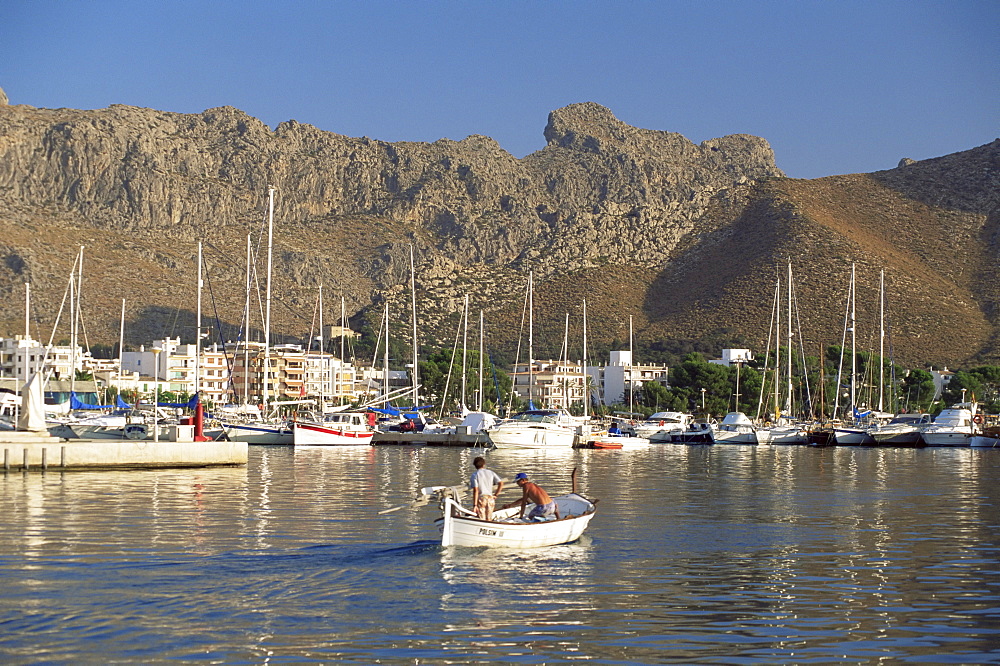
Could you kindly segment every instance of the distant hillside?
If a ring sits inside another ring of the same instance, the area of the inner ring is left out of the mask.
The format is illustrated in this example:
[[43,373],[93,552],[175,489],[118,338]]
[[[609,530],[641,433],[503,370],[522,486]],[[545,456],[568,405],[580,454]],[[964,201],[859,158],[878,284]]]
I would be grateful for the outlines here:
[[[117,342],[122,298],[126,299],[126,344],[148,343],[155,335],[193,336],[197,242],[204,241],[207,268],[204,314],[218,340],[235,338],[244,305],[247,236],[264,253],[268,185],[276,187],[273,330],[287,339],[305,338],[314,322],[318,285],[325,287],[327,323],[338,317],[342,294],[354,326],[378,325],[385,300],[390,301],[395,337],[408,337],[410,246],[415,255],[420,334],[425,345],[451,345],[464,294],[469,293],[474,315],[484,308],[490,343],[512,357],[520,327],[527,274],[535,272],[536,356],[556,356],[561,349],[567,312],[571,315],[571,356],[579,356],[581,302],[587,298],[591,353],[628,344],[628,317],[632,315],[638,359],[673,358],[687,350],[744,342],[760,350],[767,334],[776,275],[791,259],[805,347],[809,353],[841,339],[849,266],[858,265],[858,341],[875,339],[879,269],[885,268],[893,352],[900,361],[938,365],[1000,360],[997,342],[998,167],[1000,142],[879,173],[794,181],[783,176],[765,139],[738,134],[695,144],[677,134],[629,127],[602,106],[585,102],[553,111],[545,128],[547,147],[518,161],[485,136],[423,143],[392,143],[341,136],[291,121],[272,129],[228,106],[189,116],[118,105],[93,111],[0,105],[0,336],[22,333],[24,282],[31,282],[35,335],[48,340],[78,247],[84,245],[83,315],[89,342]],[[255,294],[251,325],[261,328],[260,306]],[[264,256],[257,256],[258,281],[264,280]]]

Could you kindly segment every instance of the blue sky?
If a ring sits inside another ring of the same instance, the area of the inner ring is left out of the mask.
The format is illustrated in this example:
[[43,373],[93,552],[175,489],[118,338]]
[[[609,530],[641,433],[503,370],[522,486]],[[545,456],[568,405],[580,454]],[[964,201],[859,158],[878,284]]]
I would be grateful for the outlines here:
[[925,159],[979,146],[1000,136],[1000,1],[844,1],[567,2],[558,0],[519,2],[191,2],[0,0],[0,84],[13,104],[91,109],[118,103],[192,114],[224,104],[237,107],[273,126],[289,118],[340,134],[392,141],[431,141],[484,133],[519,158],[544,146],[543,130],[550,111],[575,102],[593,101],[609,107],[619,119],[638,127],[677,132],[696,142],[733,133],[757,134],[772,143],[779,167],[792,177],[808,178],[892,168],[903,157]]

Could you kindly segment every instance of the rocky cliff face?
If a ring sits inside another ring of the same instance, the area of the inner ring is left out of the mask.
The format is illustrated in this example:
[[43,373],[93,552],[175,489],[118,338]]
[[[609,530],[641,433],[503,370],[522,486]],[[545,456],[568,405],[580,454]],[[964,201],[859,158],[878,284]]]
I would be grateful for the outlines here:
[[[267,187],[276,187],[274,329],[295,338],[309,334],[317,287],[346,298],[348,313],[358,318],[388,299],[401,323],[407,315],[410,246],[416,259],[422,337],[449,339],[464,294],[490,313],[500,344],[516,338],[526,273],[535,272],[542,319],[551,320],[551,338],[561,340],[562,318],[588,293],[604,304],[590,315],[606,326],[595,337],[610,346],[633,310],[647,344],[664,335],[696,336],[725,327],[757,339],[757,312],[766,308],[775,263],[817,249],[818,235],[804,231],[813,218],[796,203],[810,182],[784,180],[766,140],[738,134],[695,144],[677,134],[630,127],[600,105],[585,102],[551,112],[546,128],[547,147],[518,161],[486,136],[426,143],[392,143],[341,136],[290,120],[274,129],[229,106],[190,116],[122,106],[93,111],[0,106],[0,254],[5,262],[0,272],[2,334],[20,333],[23,282],[31,281],[40,328],[50,330],[78,245],[86,245],[84,302],[99,313],[91,324],[92,337],[116,341],[121,297],[127,300],[129,339],[138,343],[158,334],[187,335],[191,310],[196,242],[205,241],[219,337],[229,338],[243,314],[247,235],[258,254],[258,281],[262,280]],[[927,167],[918,162],[868,178],[885,193],[963,216],[963,230],[984,227],[996,204],[930,175],[940,192],[904,175]],[[726,303],[745,303],[750,311],[728,313]],[[955,358],[979,355],[974,341]],[[978,310],[978,296],[969,289],[969,310]],[[848,248],[829,270],[842,271]],[[989,177],[963,189],[990,188]],[[993,320],[979,313],[987,331]]]

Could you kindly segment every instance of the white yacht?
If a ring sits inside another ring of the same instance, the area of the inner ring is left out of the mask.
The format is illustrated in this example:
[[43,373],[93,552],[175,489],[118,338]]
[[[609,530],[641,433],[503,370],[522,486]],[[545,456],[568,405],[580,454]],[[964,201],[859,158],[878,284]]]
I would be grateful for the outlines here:
[[792,445],[808,443],[808,429],[805,424],[795,423],[779,423],[770,427],[758,428],[756,431],[757,441],[761,444],[785,444]]
[[692,415],[679,412],[654,412],[649,418],[634,427],[636,437],[646,438],[655,443],[668,443],[672,441],[673,434],[683,432],[692,420]]
[[975,416],[975,404],[963,403],[941,411],[934,420],[934,422],[923,429],[920,434],[924,444],[930,446],[970,446],[970,438],[973,433],[973,420]]
[[528,410],[514,415],[513,418],[501,422],[487,431],[491,443],[498,449],[515,448],[572,448],[580,425],[580,420],[572,416],[564,410]]
[[712,436],[715,444],[758,444],[756,429],[751,420],[743,412],[730,412],[723,418],[722,422],[715,427]]

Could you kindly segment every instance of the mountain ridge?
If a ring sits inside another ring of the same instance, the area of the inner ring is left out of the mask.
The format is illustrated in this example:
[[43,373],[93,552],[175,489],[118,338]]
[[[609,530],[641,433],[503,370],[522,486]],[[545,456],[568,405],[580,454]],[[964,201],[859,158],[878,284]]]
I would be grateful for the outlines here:
[[[763,352],[776,276],[791,257],[808,354],[839,340],[850,264],[857,263],[859,299],[877,292],[878,271],[886,268],[895,355],[908,363],[954,364],[997,361],[997,267],[1000,142],[879,172],[804,180],[784,178],[765,139],[737,134],[694,144],[679,134],[631,127],[600,105],[581,102],[552,112],[545,127],[546,147],[517,160],[487,136],[395,143],[339,135],[291,120],[271,128],[232,106],[184,115],[118,105],[97,111],[0,106],[0,258],[0,330],[12,336],[23,328],[23,282],[30,280],[40,335],[52,326],[78,245],[85,245],[84,312],[93,307],[91,331],[103,343],[117,342],[121,298],[126,298],[127,342],[138,345],[160,335],[193,336],[191,309],[196,242],[204,239],[220,339],[232,339],[243,312],[247,235],[262,248],[267,186],[277,186],[274,329],[283,337],[307,337],[319,283],[327,294],[343,294],[354,325],[377,324],[387,299],[401,336],[408,318],[410,246],[415,250],[422,343],[449,346],[465,292],[472,294],[473,309],[485,308],[491,343],[510,352],[516,347],[527,272],[536,274],[539,355],[559,354],[567,311],[578,330],[581,298],[590,293],[591,339],[598,349],[620,344],[631,313],[638,347],[650,355],[667,340],[688,344],[701,339],[744,342]],[[869,306],[864,306],[864,327],[875,327]]]

